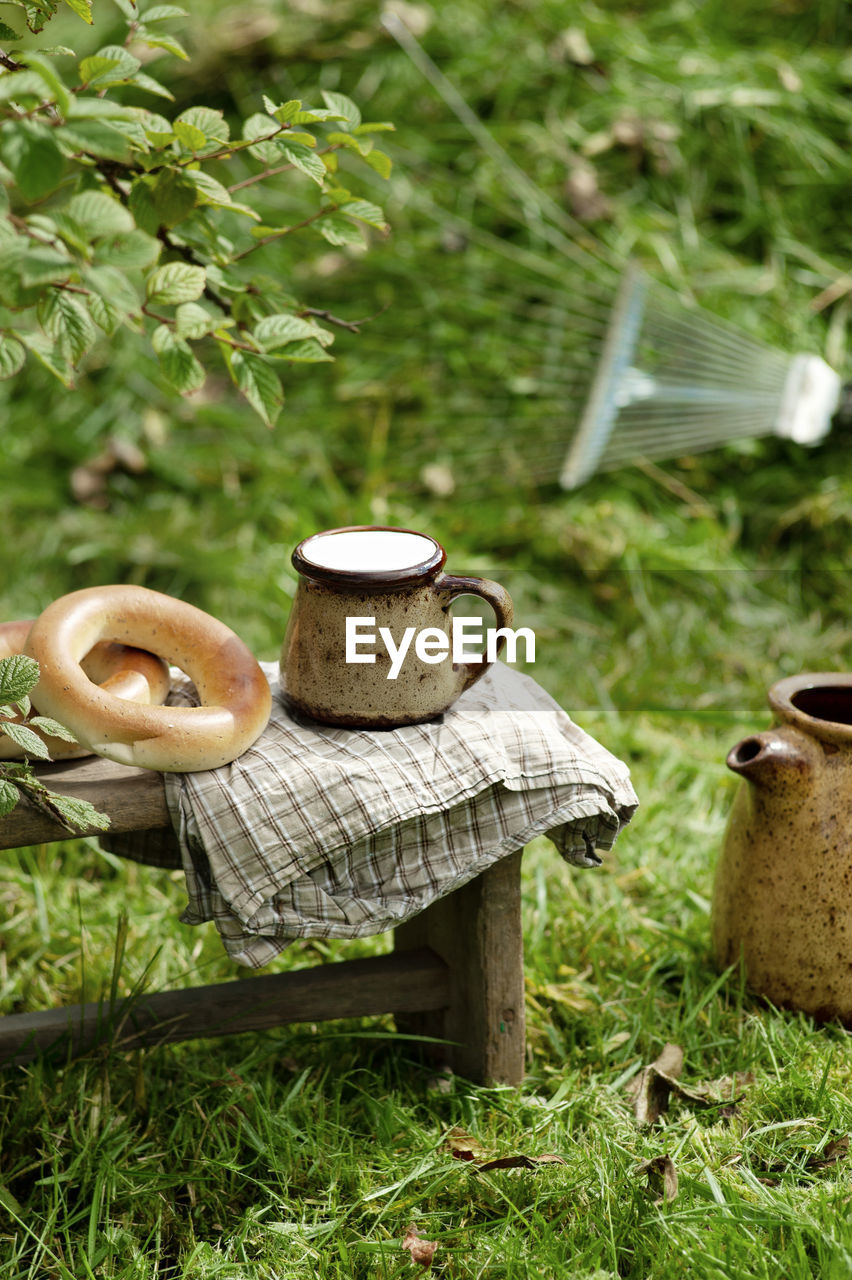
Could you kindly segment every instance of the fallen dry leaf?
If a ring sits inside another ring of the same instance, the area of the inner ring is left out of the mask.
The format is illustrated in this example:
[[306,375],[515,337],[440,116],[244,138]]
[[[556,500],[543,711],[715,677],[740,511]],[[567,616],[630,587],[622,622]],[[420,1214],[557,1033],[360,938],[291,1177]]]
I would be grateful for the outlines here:
[[679,1045],[667,1043],[655,1061],[642,1069],[625,1088],[632,1101],[635,1119],[639,1127],[654,1124],[667,1109],[672,1093],[681,1100],[705,1107],[719,1107],[724,1119],[736,1114],[736,1104],[742,1097],[735,1092],[753,1080],[752,1073],[736,1073],[702,1085],[687,1087],[681,1084],[679,1080],[683,1065],[683,1051]]
[[675,1165],[670,1156],[666,1155],[659,1155],[645,1162],[636,1169],[637,1174],[646,1173],[651,1191],[656,1194],[655,1204],[669,1203],[676,1198],[678,1190],[678,1177]]
[[807,1163],[808,1169],[820,1169],[829,1167],[846,1158],[849,1152],[850,1140],[848,1136],[843,1136],[828,1143],[824,1148],[820,1156],[812,1156]]
[[453,1158],[468,1161],[472,1161],[486,1157],[486,1152],[479,1142],[471,1135],[459,1127],[453,1127],[448,1132],[443,1145],[449,1151]]
[[673,1078],[679,1078],[683,1068],[684,1054],[682,1047],[671,1042],[667,1042],[653,1064],[654,1068],[659,1072]]
[[519,1168],[533,1169],[546,1164],[556,1164],[565,1165],[566,1161],[560,1156],[554,1153],[545,1153],[538,1156],[530,1156],[519,1154],[513,1156],[501,1157],[477,1164],[478,1171]]
[[628,1083],[626,1089],[632,1100],[635,1119],[639,1127],[654,1124],[668,1107],[669,1097],[673,1091],[682,1091],[677,1079],[683,1067],[683,1051],[680,1046],[667,1042],[655,1061],[643,1068],[635,1078]]
[[437,1242],[429,1241],[420,1237],[412,1223],[408,1228],[401,1247],[410,1252],[412,1262],[426,1269],[431,1267],[434,1255],[438,1246]]
[[850,1143],[849,1136],[842,1136],[827,1143],[821,1153],[811,1155],[802,1166],[796,1166],[793,1161],[776,1160],[764,1165],[764,1176],[759,1176],[758,1180],[767,1185],[775,1185],[780,1182],[782,1173],[817,1172],[835,1165],[848,1156]]
[[594,53],[584,29],[576,27],[570,27],[560,32],[550,46],[548,51],[551,57],[556,61],[562,62],[566,60],[580,66],[590,66],[594,61]]
[[575,218],[582,222],[611,218],[612,213],[612,205],[609,199],[599,188],[597,174],[592,166],[583,164],[575,167],[567,176],[564,187],[565,195]]
[[501,1169],[514,1169],[518,1168],[535,1169],[548,1164],[566,1164],[565,1160],[556,1153],[547,1153],[532,1156],[521,1153],[500,1157],[489,1156],[476,1139],[458,1127],[454,1127],[448,1133],[443,1145],[453,1158],[470,1163],[477,1172]]

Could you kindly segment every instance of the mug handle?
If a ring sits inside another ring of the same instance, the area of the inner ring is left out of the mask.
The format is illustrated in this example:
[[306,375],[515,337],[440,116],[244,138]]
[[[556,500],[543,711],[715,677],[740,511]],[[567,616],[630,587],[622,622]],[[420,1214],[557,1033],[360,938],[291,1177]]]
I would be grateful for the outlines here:
[[[443,606],[445,613],[457,598],[464,595],[476,595],[482,597],[494,610],[499,628],[510,628],[514,615],[513,602],[508,592],[498,583],[484,578],[444,574],[433,583],[435,590],[441,594],[447,593],[449,597]],[[478,680],[492,663],[487,661],[483,657],[482,661],[460,664],[466,674],[460,692],[464,691]],[[494,657],[500,653],[505,645],[506,637],[501,635]]]

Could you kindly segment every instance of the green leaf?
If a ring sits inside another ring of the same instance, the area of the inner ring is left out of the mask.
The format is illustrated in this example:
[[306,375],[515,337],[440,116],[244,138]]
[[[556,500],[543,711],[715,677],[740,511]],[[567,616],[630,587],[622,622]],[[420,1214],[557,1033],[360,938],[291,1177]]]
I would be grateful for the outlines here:
[[152,192],[153,180],[146,177],[138,178],[132,185],[128,197],[128,208],[138,227],[153,236],[157,234],[160,224],[160,217],[154,203]]
[[368,134],[379,132],[386,132],[395,131],[395,126],[392,122],[382,121],[380,122],[365,122],[355,127],[352,132],[359,135]]
[[310,363],[333,362],[334,357],[328,354],[316,339],[311,339],[293,343],[274,353],[276,358],[298,363]]
[[59,210],[54,218],[56,233],[69,248],[79,255],[87,259],[91,256],[92,250],[91,238],[82,226],[77,222],[64,210]]
[[308,108],[296,113],[292,118],[291,123],[298,124],[309,124],[331,120],[338,120],[343,119],[339,114],[328,109],[320,108]]
[[226,187],[211,175],[201,169],[188,169],[185,174],[186,180],[194,186],[200,198],[198,202],[202,204],[210,204],[219,207],[229,207],[232,203],[232,198]]
[[221,111],[202,106],[195,106],[181,112],[174,124],[183,123],[201,132],[206,141],[217,147],[228,142],[230,135],[229,126]]
[[39,679],[39,666],[35,660],[23,654],[16,654],[0,659],[0,703],[15,703],[29,695]]
[[262,357],[238,350],[229,349],[229,353],[226,358],[233,381],[267,426],[272,427],[277,419],[283,402],[283,391],[279,378],[271,367]]
[[274,351],[290,343],[309,338],[316,338],[317,326],[304,318],[289,314],[274,314],[257,321],[252,334],[264,352]]
[[194,339],[199,339],[213,332],[222,326],[226,317],[217,307],[214,311],[194,302],[188,302],[178,305],[175,314],[175,332],[179,338]]
[[90,189],[73,196],[66,207],[67,213],[95,239],[103,236],[120,234],[134,229],[134,218],[117,198]]
[[369,153],[373,145],[371,140],[359,140],[350,134],[334,131],[327,135],[327,142],[336,146],[342,146],[347,149],[354,152],[363,158]]
[[84,118],[97,118],[124,119],[135,118],[140,112],[145,117],[148,113],[142,109],[127,107],[109,98],[102,98],[89,94],[77,93],[73,95],[68,114],[69,119]]
[[75,119],[54,130],[54,135],[68,153],[82,153],[119,162],[127,162],[132,154],[127,138],[108,122],[97,119]]
[[108,829],[110,824],[110,818],[99,811],[87,801],[54,792],[48,792],[49,798],[53,806],[60,814],[63,820],[68,824],[81,830],[94,829],[104,831]]
[[11,28],[6,24],[0,21],[0,39],[7,41],[16,41],[20,39],[20,36]]
[[309,176],[321,186],[325,180],[326,170],[321,158],[314,153],[311,149],[301,144],[288,142],[285,136],[276,140],[275,145],[279,153],[296,168]]
[[68,279],[74,265],[69,257],[48,246],[34,246],[27,249],[20,261],[19,271],[21,283],[29,287],[38,287],[46,284],[63,282]]
[[0,156],[11,172],[23,198],[27,201],[35,201],[50,193],[59,185],[65,171],[65,162],[53,136],[53,131],[32,121],[17,121],[4,125],[0,133]]
[[143,15],[144,21],[147,25],[154,23],[187,17],[188,15],[187,11],[177,6],[166,4],[155,6],[146,10]]
[[0,721],[0,730],[20,747],[27,757],[33,757],[43,760],[50,760],[50,754],[46,745],[38,735],[21,723]]
[[103,88],[126,82],[136,75],[141,65],[140,60],[132,55],[121,45],[107,45],[98,50],[96,54],[83,59],[79,65],[78,70],[82,85],[91,87]]
[[362,119],[360,110],[354,102],[343,94],[327,90],[322,90],[322,96],[328,108],[333,112],[341,116],[351,130],[357,128],[361,123]]
[[58,351],[54,343],[42,333],[19,333],[20,339],[45,368],[69,389],[74,387],[74,371],[60,351]]
[[135,74],[130,82],[137,87],[146,91],[156,96],[162,97],[170,101],[174,101],[174,96],[165,86],[155,79],[147,74],[140,71]]
[[[269,139],[275,132],[272,123],[267,115],[257,113],[248,117],[243,123],[242,135],[244,140],[251,140],[259,137]],[[265,140],[248,147],[248,153],[269,167],[279,161],[279,152],[274,141]]]
[[317,228],[322,236],[331,244],[337,246],[343,246],[355,244],[363,247],[364,241],[363,235],[354,223],[338,213],[328,215],[316,224]]
[[197,192],[194,183],[180,170],[168,168],[159,173],[151,189],[151,198],[160,225],[168,228],[178,225],[197,204]]
[[27,25],[30,31],[37,34],[41,31],[48,20],[55,14],[58,7],[58,0],[50,0],[46,3],[42,0],[19,0],[26,16]]
[[0,380],[4,380],[14,376],[22,367],[26,359],[26,350],[18,340],[9,333],[0,332]]
[[111,304],[123,313],[132,313],[141,309],[141,301],[134,286],[127,277],[125,272],[112,266],[97,265],[86,270],[83,278],[87,287],[108,296]]
[[181,262],[172,262],[158,268],[149,276],[146,286],[147,299],[154,304],[177,304],[197,300],[203,293],[206,282],[206,273],[203,267]]
[[31,717],[29,724],[49,736],[57,738],[67,742],[75,742],[76,738],[67,728],[52,718],[38,715]]
[[287,140],[291,143],[296,143],[315,149],[317,145],[317,139],[310,133],[299,131],[287,130],[286,134]]
[[29,97],[40,101],[44,95],[44,82],[41,76],[35,71],[18,71],[0,75],[0,101],[6,101],[10,100],[19,101]]
[[77,363],[96,340],[97,332],[89,314],[75,298],[64,290],[54,288],[47,291],[38,307],[39,320],[48,335],[54,339],[56,350],[72,365]]
[[115,118],[111,123],[113,128],[126,137],[135,149],[142,153],[148,153],[152,149],[143,123],[141,110],[140,113],[132,118],[124,116]]
[[172,34],[164,31],[159,32],[149,30],[146,24],[141,23],[136,27],[135,38],[150,48],[160,48],[183,60],[188,60],[189,56],[185,48],[179,40]]
[[147,139],[155,149],[160,150],[167,147],[176,140],[175,135],[170,125],[163,129],[159,129],[151,125],[146,125],[145,130],[145,134]]
[[183,338],[176,335],[168,325],[160,325],[152,336],[152,343],[165,377],[181,394],[187,394],[199,389],[203,385],[206,375],[203,367],[194,356],[188,344]]
[[388,225],[383,212],[380,207],[370,202],[362,200],[354,200],[348,202],[342,207],[342,211],[346,216],[368,224],[384,232],[388,231]]
[[66,116],[70,105],[70,93],[51,62],[39,52],[33,51],[28,51],[22,56],[25,63],[41,77],[51,98],[56,104],[61,114]]
[[103,76],[119,67],[120,63],[118,58],[99,55],[92,55],[81,61],[78,68],[78,74],[83,85],[97,84],[98,78]]
[[222,208],[227,208],[250,217],[256,221],[260,219],[260,215],[250,206],[234,202],[227,188],[211,175],[202,170],[185,170],[185,177],[196,188],[199,204]]
[[392,159],[385,153],[375,149],[364,157],[366,163],[376,171],[382,178],[387,179],[390,177],[392,170]]
[[0,242],[0,303],[12,307],[18,307],[21,303],[22,283],[20,273],[20,267],[29,247],[23,237],[11,237]]
[[14,809],[20,797],[20,792],[12,783],[0,777],[0,817],[5,816]]
[[65,3],[80,17],[85,21],[90,24],[92,23],[91,5],[91,0],[64,0]]
[[268,115],[273,117],[280,124],[290,123],[300,111],[302,104],[300,100],[291,100],[277,106],[265,93],[262,98],[265,109]]
[[87,270],[84,275],[84,281],[90,292],[87,298],[88,308],[94,322],[107,334],[113,333],[126,317],[139,311],[140,301],[134,288],[123,271],[107,266],[99,266]]
[[156,262],[163,247],[158,240],[141,229],[137,229],[124,235],[120,235],[101,241],[97,249],[97,264],[113,266],[128,270],[136,268],[145,268]]
[[111,336],[118,328],[122,319],[121,314],[112,304],[111,300],[102,295],[91,292],[87,298],[89,312],[93,321],[107,336]]
[[184,120],[179,119],[174,122],[173,131],[180,143],[188,150],[193,153],[200,151],[205,145],[207,141],[205,133],[194,125]]

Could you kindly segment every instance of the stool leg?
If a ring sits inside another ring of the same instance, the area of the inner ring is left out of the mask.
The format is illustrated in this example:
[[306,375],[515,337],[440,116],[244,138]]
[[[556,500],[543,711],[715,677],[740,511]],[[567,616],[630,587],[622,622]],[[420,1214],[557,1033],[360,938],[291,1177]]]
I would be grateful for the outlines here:
[[437,1037],[456,1043],[426,1047],[429,1058],[448,1064],[456,1073],[481,1083],[520,1084],[524,1071],[525,1039],[523,949],[520,902],[520,873],[522,850],[498,862],[464,886],[447,896],[395,931],[395,950],[406,950],[427,945],[447,963],[450,973],[450,1000],[446,1009],[396,1018],[399,1029]]

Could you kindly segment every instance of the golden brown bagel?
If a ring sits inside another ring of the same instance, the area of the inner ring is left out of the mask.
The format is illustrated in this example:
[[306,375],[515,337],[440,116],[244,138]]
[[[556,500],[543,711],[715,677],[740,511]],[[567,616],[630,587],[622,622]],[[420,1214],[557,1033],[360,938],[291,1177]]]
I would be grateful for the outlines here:
[[[237,635],[217,619],[176,598],[138,586],[115,585],[78,590],[52,602],[33,624],[24,651],[39,662],[41,676],[33,694],[42,710],[68,727],[78,739],[96,753],[117,762],[168,772],[191,772],[219,767],[235,759],[257,739],[269,719],[271,696],[268,682],[255,658]],[[81,658],[102,639],[149,649],[183,670],[194,682],[203,705],[197,707],[149,707],[130,702],[92,684],[81,670]]]
[[[169,666],[154,654],[127,645],[104,642],[95,645],[82,661],[81,667],[88,679],[105,688],[118,697],[158,705],[164,702],[170,690]],[[0,624],[0,658],[22,654],[27,637],[32,626],[32,620],[18,620]],[[74,758],[91,754],[90,750],[80,744],[48,735],[33,726],[33,730],[45,743],[52,759]],[[6,735],[0,733],[0,759],[22,758],[25,751]]]

